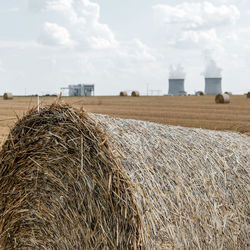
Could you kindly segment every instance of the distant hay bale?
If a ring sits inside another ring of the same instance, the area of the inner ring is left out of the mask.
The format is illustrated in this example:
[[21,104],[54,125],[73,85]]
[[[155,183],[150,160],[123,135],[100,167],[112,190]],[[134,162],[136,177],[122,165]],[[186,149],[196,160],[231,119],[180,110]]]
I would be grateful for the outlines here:
[[249,138],[240,134],[160,125],[153,123],[113,118],[80,112],[66,105],[54,105],[41,109],[39,113],[34,109],[25,117],[17,122],[4,145],[0,154],[0,249],[168,249],[246,249],[248,245],[248,201],[249,165],[250,157],[248,152],[250,144]]
[[223,92],[225,93],[223,94],[232,95],[232,92],[230,92],[226,91],[227,92]]
[[3,98],[4,100],[8,100],[13,99],[13,97],[12,93],[4,93]]
[[215,102],[217,103],[226,104],[230,103],[230,96],[227,94],[219,94],[215,96]]
[[204,96],[206,94],[202,91],[198,91],[194,93],[196,94],[194,95],[199,96]]
[[125,91],[121,91],[120,94],[120,96],[128,96],[127,92]]
[[250,98],[250,92],[247,93],[247,98]]
[[139,91],[132,91],[131,96],[135,97],[139,97],[140,96]]

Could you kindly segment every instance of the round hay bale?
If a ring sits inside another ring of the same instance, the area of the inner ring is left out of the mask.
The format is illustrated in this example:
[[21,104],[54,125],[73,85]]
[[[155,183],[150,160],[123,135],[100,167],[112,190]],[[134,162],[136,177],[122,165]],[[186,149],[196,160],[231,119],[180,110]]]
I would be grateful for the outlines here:
[[125,91],[121,91],[120,94],[120,96],[128,96],[127,92]]
[[132,91],[131,96],[135,97],[139,97],[140,96],[139,91]]
[[230,103],[230,96],[227,94],[219,94],[215,96],[215,102],[217,103],[226,104]]
[[250,92],[248,92],[246,96],[248,97],[246,98],[250,98]]
[[248,169],[250,158],[248,151],[250,144],[249,137],[235,133],[167,126],[146,122],[113,118],[76,111],[69,106],[60,104],[40,109],[39,113],[34,109],[15,125],[3,147],[0,156],[0,248],[7,249],[146,249],[186,248],[233,249],[246,249],[248,242],[248,188],[249,178]]
[[196,94],[194,95],[199,96],[204,96],[206,94],[202,91],[198,91],[194,93]]
[[4,93],[3,98],[4,100],[8,100],[13,99],[13,97],[12,93]]

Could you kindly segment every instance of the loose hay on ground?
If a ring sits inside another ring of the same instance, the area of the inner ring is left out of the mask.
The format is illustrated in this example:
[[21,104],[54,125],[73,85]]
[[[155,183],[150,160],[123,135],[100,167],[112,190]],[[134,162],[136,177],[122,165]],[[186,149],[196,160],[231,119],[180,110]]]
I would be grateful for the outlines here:
[[66,105],[51,105],[37,113],[34,109],[14,127],[0,154],[0,248],[39,249],[111,249],[144,248],[149,249],[182,248],[247,249],[249,229],[247,219],[248,208],[249,160],[249,138],[235,133],[218,132],[206,130],[166,126],[145,122],[112,118],[106,116],[81,113]]

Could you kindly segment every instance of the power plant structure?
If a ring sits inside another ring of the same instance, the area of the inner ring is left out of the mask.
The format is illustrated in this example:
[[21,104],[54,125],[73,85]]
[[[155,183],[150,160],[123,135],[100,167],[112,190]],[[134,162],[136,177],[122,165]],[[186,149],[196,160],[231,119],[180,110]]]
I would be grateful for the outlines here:
[[73,84],[69,85],[67,86],[69,87],[63,88],[60,89],[68,89],[68,95],[71,96],[93,96],[94,94],[94,84],[80,84],[72,85]]
[[187,95],[187,93],[184,89],[184,80],[186,79],[171,79],[170,77],[169,82],[169,86],[168,95],[177,96],[182,96]]
[[222,79],[221,77],[217,77],[211,78],[206,77],[205,80],[205,91],[206,95],[213,95],[222,94],[222,89],[221,85]]

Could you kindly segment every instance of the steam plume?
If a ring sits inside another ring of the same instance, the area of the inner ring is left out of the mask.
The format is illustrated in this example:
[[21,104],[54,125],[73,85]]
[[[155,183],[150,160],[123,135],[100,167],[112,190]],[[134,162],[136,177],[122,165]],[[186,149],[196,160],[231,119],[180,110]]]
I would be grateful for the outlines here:
[[222,70],[220,67],[218,67],[215,61],[216,60],[210,59],[207,62],[207,63],[204,73],[203,71],[203,76],[204,74],[205,78],[221,78],[221,74]]
[[169,74],[169,79],[185,79],[186,73],[184,71],[184,67],[180,64],[176,64],[178,65],[170,65],[169,70],[170,71]]

